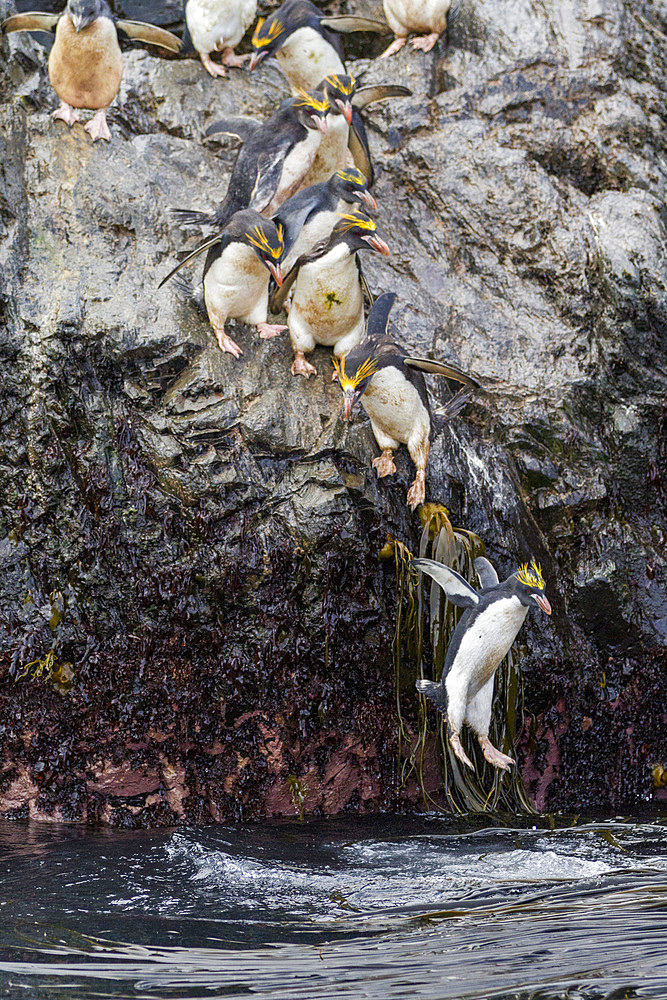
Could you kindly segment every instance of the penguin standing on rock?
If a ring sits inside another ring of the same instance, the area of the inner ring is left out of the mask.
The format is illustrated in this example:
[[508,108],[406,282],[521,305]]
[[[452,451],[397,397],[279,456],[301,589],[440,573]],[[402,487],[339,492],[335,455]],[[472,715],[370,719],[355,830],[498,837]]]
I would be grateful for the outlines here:
[[367,18],[352,16],[326,16],[309,0],[286,0],[276,12],[258,22],[252,40],[254,51],[249,70],[255,69],[266,57],[275,56],[293,91],[315,89],[320,81],[331,74],[345,74],[344,53],[340,34],[361,31],[369,31],[387,34],[387,27],[381,22]]
[[524,565],[501,584],[489,561],[481,557],[473,562],[483,587],[478,593],[457,573],[445,565],[433,560],[421,558],[412,560],[412,566],[433,578],[453,604],[466,609],[455,630],[448,647],[440,683],[417,679],[416,688],[432,701],[446,717],[450,733],[449,740],[457,758],[470,768],[475,768],[462,747],[460,735],[463,724],[467,723],[476,733],[485,759],[497,768],[507,771],[514,760],[493,746],[489,738],[495,672],[510,649],[530,609],[536,606],[550,616],[551,611],[540,566],[534,562]]
[[220,120],[208,128],[206,136],[222,134],[240,139],[243,144],[234,166],[224,201],[214,213],[176,209],[172,212],[182,224],[211,225],[223,228],[234,213],[249,207],[271,216],[283,202],[297,192],[315,157],[322,137],[327,131],[328,102],[320,95],[303,93],[284,102],[268,120],[262,123],[248,117],[231,117]]
[[281,227],[250,209],[238,212],[230,219],[222,232],[206,241],[183,260],[161,281],[160,287],[196,257],[207,250],[203,279],[205,304],[221,350],[239,357],[243,350],[225,332],[226,319],[239,319],[247,324],[257,326],[261,339],[268,339],[287,329],[284,325],[267,323],[269,273],[280,287],[283,280],[280,263],[285,250]]
[[[194,46],[197,51],[206,70],[213,76],[225,77],[226,73],[225,67],[241,67],[246,60],[250,59],[250,55],[235,55],[234,48],[239,43],[255,18],[257,10],[257,0],[186,0],[185,9],[185,20]],[[215,51],[222,51],[221,64],[212,61],[210,54]]]
[[381,56],[386,58],[398,52],[406,44],[409,33],[420,33],[411,43],[414,49],[428,52],[432,50],[440,36],[446,29],[451,6],[451,0],[382,0],[386,19],[391,29],[397,37]]
[[48,67],[50,81],[61,102],[53,117],[71,126],[80,119],[76,109],[92,109],[96,114],[84,127],[94,141],[100,139],[110,140],[111,136],[106,120],[106,112],[119,91],[123,69],[119,35],[177,52],[181,49],[181,41],[167,30],[145,23],[115,19],[106,0],[69,0],[65,9],[60,15],[36,12],[28,12],[14,15],[5,20],[0,27],[0,34],[28,30],[55,32],[55,40],[49,56]]
[[285,246],[285,255],[282,265],[284,273],[288,274],[297,259],[313,250],[315,246],[328,238],[348,205],[361,204],[369,211],[378,208],[375,199],[368,190],[365,176],[354,167],[334,172],[326,183],[317,183],[303,189],[282,204],[273,217],[274,222],[283,226]]
[[334,354],[339,357],[351,350],[363,338],[364,326],[363,280],[357,256],[359,250],[371,249],[386,255],[390,254],[389,246],[377,235],[375,222],[361,211],[342,216],[328,239],[300,258],[287,276],[282,288],[272,299],[272,310],[278,313],[293,285],[293,293],[288,320],[294,359],[291,369],[292,374],[308,377],[318,371],[305,359],[305,354],[311,352],[317,344],[333,347]]
[[430,448],[431,412],[423,372],[440,375],[464,385],[437,413],[447,418],[455,417],[479,385],[472,378],[451,365],[436,361],[411,357],[387,333],[390,312],[396,298],[395,293],[386,293],[378,297],[369,314],[366,339],[340,361],[333,359],[344,398],[344,417],[348,420],[355,404],[359,399],[369,417],[374,435],[382,453],[371,462],[379,478],[396,473],[392,452],[402,443],[406,444],[417,471],[407,496],[407,503],[413,510],[425,500],[425,474]]

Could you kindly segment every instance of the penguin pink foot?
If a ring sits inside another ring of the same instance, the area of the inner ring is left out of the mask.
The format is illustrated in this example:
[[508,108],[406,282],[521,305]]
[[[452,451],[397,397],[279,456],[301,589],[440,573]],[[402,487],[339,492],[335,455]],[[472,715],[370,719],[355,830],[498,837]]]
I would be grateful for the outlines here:
[[221,351],[230,353],[237,358],[241,356],[243,352],[240,347],[232,338],[227,335],[223,329],[215,329],[214,331]]
[[421,476],[418,474],[411,486],[407,495],[407,503],[411,508],[413,510],[420,504],[424,503],[425,497],[425,483],[423,473]]
[[269,339],[288,329],[287,326],[279,324],[270,324],[266,322],[263,322],[256,325],[261,339]]
[[407,41],[407,37],[397,37],[381,55],[380,58],[387,58],[399,52],[405,45]]
[[479,736],[478,740],[484,756],[487,762],[500,769],[506,771],[510,770],[510,766],[515,764],[514,759],[506,755],[494,747],[487,736]]
[[391,449],[383,449],[382,454],[372,461],[372,467],[376,469],[378,479],[396,473],[396,467],[393,460],[393,453]]
[[434,47],[439,37],[439,33],[433,33],[426,36],[422,36],[412,39],[411,44],[414,50],[420,50],[426,53],[430,52]]
[[200,56],[203,65],[210,75],[214,77],[223,77],[227,76],[225,66],[214,62],[211,58],[210,54],[202,52]]
[[77,111],[71,106],[63,101],[62,100],[59,108],[53,112],[52,117],[55,120],[62,120],[70,127],[81,119]]
[[250,54],[240,55],[236,54],[232,48],[224,48],[222,55],[222,62],[224,66],[234,68],[242,68],[246,61],[250,60],[251,56]]
[[301,375],[308,379],[312,373],[312,375],[317,375],[317,369],[306,360],[304,353],[299,351],[295,353],[294,361],[291,367],[291,372],[293,376]]
[[106,109],[100,109],[95,114],[91,120],[84,126],[85,130],[91,137],[93,141],[100,139],[111,141],[111,134],[106,119]]
[[474,771],[474,767],[464,750],[458,733],[453,733],[450,737],[449,741],[456,757],[465,765],[469,768]]

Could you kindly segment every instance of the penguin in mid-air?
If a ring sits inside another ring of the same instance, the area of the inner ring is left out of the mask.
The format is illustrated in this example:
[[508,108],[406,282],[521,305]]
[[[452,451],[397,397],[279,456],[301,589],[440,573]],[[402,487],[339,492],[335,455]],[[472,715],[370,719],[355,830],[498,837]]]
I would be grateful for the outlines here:
[[[233,48],[238,45],[255,18],[257,10],[257,0],[186,0],[185,9],[185,19],[194,47],[197,51],[206,70],[213,76],[225,77],[226,73],[225,67],[241,67],[246,60],[250,59],[250,55],[236,55]],[[213,62],[211,52],[221,51],[221,63]]]
[[299,190],[302,181],[313,162],[322,137],[327,131],[328,101],[320,94],[308,94],[304,92],[283,102],[279,108],[268,120],[260,123],[249,117],[231,117],[220,120],[209,127],[205,136],[222,134],[240,139],[243,144],[235,162],[224,201],[214,213],[177,209],[172,211],[182,224],[212,225],[219,229],[224,227],[233,214],[249,206],[270,217],[281,204]]
[[382,59],[397,53],[406,43],[410,33],[418,33],[418,37],[412,39],[412,48],[427,52],[432,50],[441,34],[446,30],[451,6],[451,0],[383,0],[385,16],[391,29],[397,37],[382,55]]
[[493,567],[485,558],[479,557],[473,562],[483,588],[478,592],[455,571],[438,561],[422,558],[412,560],[411,566],[433,578],[453,604],[466,609],[450,639],[440,682],[416,680],[417,689],[432,701],[446,717],[450,733],[449,740],[455,754],[467,767],[474,769],[462,746],[460,736],[462,727],[465,722],[475,731],[485,759],[498,769],[507,770],[514,760],[493,746],[489,738],[495,672],[511,648],[529,610],[536,606],[550,616],[551,611],[540,566],[533,561],[522,566],[501,584]]
[[377,203],[368,189],[365,176],[358,169],[351,167],[337,171],[324,183],[317,183],[303,189],[282,204],[273,217],[274,222],[283,226],[285,254],[282,264],[283,272],[287,275],[299,257],[308,253],[319,243],[329,238],[333,229],[348,205],[360,204],[369,210],[377,210]]
[[305,359],[305,354],[311,352],[317,344],[333,347],[335,357],[343,356],[362,339],[364,332],[364,285],[358,255],[359,250],[370,249],[386,255],[390,254],[389,246],[378,236],[375,222],[361,211],[341,216],[329,238],[299,259],[285,279],[283,286],[272,298],[272,311],[277,313],[284,303],[289,291],[293,291],[288,321],[294,359],[291,369],[292,374],[308,377],[318,371]]
[[254,52],[250,64],[251,71],[269,56],[275,56],[294,93],[301,89],[309,91],[314,90],[320,81],[331,74],[345,74],[344,54],[340,33],[363,31],[387,33],[386,25],[381,22],[363,17],[349,16],[326,16],[309,0],[285,0],[281,7],[267,18],[259,21],[254,32],[252,42]]
[[369,314],[366,339],[341,360],[333,359],[344,398],[344,417],[349,420],[354,404],[360,400],[370,420],[373,432],[382,454],[371,462],[379,478],[396,473],[392,452],[405,443],[416,469],[416,475],[407,495],[407,503],[413,510],[425,500],[425,474],[430,448],[431,414],[426,385],[422,372],[441,375],[464,385],[437,413],[447,419],[455,416],[479,386],[476,381],[453,366],[442,362],[412,357],[386,333],[390,312],[396,298],[395,293],[383,293],[375,302]]
[[0,34],[24,30],[54,32],[56,37],[48,59],[49,80],[60,101],[60,106],[53,114],[53,118],[65,121],[70,127],[80,119],[76,109],[88,109],[96,111],[93,117],[84,127],[94,141],[98,139],[110,140],[111,136],[106,120],[106,112],[119,91],[123,69],[119,36],[158,46],[177,53],[183,44],[175,35],[161,28],[141,22],[115,19],[106,0],[69,0],[65,9],[60,15],[37,12],[20,13],[7,18],[0,27]]
[[204,298],[209,318],[221,350],[239,357],[243,351],[225,331],[226,319],[238,319],[248,324],[257,326],[261,339],[267,339],[286,329],[284,325],[267,323],[269,273],[280,287],[283,280],[280,264],[284,251],[284,244],[281,227],[252,209],[247,209],[238,212],[230,219],[222,232],[207,240],[188,255],[160,282],[160,287],[196,257],[207,251],[203,275]]
[[399,85],[375,85],[359,88],[356,79],[348,75],[331,74],[318,85],[317,92],[323,93],[329,104],[327,136],[323,137],[312,165],[302,183],[304,187],[327,180],[334,171],[352,163],[366,175],[369,186],[373,183],[373,170],[368,141],[361,111],[369,105],[395,97],[410,96],[412,92],[407,88]]

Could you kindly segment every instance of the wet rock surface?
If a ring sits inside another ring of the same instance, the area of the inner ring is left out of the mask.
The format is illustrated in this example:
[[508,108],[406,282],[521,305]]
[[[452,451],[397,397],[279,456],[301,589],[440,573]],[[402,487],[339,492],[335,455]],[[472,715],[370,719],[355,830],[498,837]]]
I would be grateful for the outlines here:
[[[398,790],[391,642],[395,604],[393,566],[377,559],[388,531],[415,549],[420,525],[404,504],[413,469],[401,449],[396,477],[378,482],[369,465],[377,450],[365,417],[345,425],[327,351],[316,351],[317,380],[293,379],[288,338],[261,341],[249,327],[229,325],[244,352],[241,362],[221,353],[193,292],[175,282],[156,290],[179,250],[194,246],[199,234],[178,231],[169,207],[209,208],[224,196],[234,149],[201,145],[203,130],[222,113],[267,115],[288,89],[274,63],[214,82],[195,59],[161,59],[139,49],[126,52],[122,91],[109,117],[113,142],[92,144],[81,127],[54,123],[41,36],[13,35],[0,51],[0,316],[2,327],[0,558],[2,577],[0,724],[0,810],[10,816],[137,825],[420,806],[415,789]],[[664,758],[665,530],[665,69],[667,18],[662,5],[611,0],[554,4],[465,1],[449,36],[429,56],[405,50],[389,62],[367,60],[357,39],[350,66],[368,82],[401,82],[415,92],[368,115],[381,231],[394,256],[365,255],[365,273],[374,291],[395,290],[394,330],[414,352],[450,360],[477,374],[486,389],[451,427],[438,425],[427,475],[427,498],[447,504],[453,521],[479,533],[502,573],[533,553],[544,565],[554,617],[530,620],[524,632],[526,730],[517,756],[540,809],[632,808],[652,795],[650,765]],[[174,27],[179,11],[137,2],[115,11]],[[431,378],[436,401],[447,392]]]

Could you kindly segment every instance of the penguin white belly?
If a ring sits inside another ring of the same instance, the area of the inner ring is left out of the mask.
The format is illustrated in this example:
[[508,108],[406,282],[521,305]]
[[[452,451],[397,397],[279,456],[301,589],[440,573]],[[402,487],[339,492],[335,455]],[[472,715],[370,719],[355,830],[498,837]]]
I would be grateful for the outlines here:
[[185,13],[187,25],[196,50],[207,54],[218,48],[236,47],[255,17],[257,4],[255,0],[192,0],[188,0]]
[[297,259],[314,248],[316,244],[330,237],[334,227],[339,220],[339,214],[343,209],[340,201],[336,210],[319,212],[303,226],[292,248],[281,265],[284,273],[288,274]]
[[348,149],[349,127],[343,115],[335,115],[329,114],[327,118],[328,130],[327,135],[322,138],[313,163],[302,183],[301,187],[304,188],[313,184],[328,181],[334,172],[345,167],[348,163]]
[[[361,402],[373,425],[375,425],[390,438],[398,442],[407,444],[411,441],[428,440],[430,425],[429,414],[416,389],[396,367],[388,366],[379,370],[372,378],[361,398]],[[379,447],[387,447],[382,441],[378,440]]]
[[412,32],[435,33],[442,34],[447,26],[447,14],[451,4],[451,0],[383,0],[384,11],[388,23],[396,35],[403,38]]
[[119,90],[123,70],[122,59],[115,25],[109,17],[99,17],[91,24],[77,33],[69,16],[65,13],[58,21],[55,41],[50,54],[48,63],[49,77],[54,90],[61,100],[75,108],[99,109],[108,108]]
[[467,704],[490,679],[510,649],[526,617],[528,609],[515,595],[495,601],[475,618],[462,637],[457,653],[448,673],[445,684],[449,702],[454,703],[464,698]]
[[305,138],[296,144],[286,156],[278,186],[269,205],[263,211],[264,215],[271,216],[282,203],[298,191],[304,177],[312,165],[318,150],[322,136],[318,129],[309,129]]
[[250,248],[240,243],[231,243],[213,263],[204,277],[204,296],[209,318],[215,328],[222,328],[227,318],[239,319],[253,325],[266,320],[268,304],[268,291],[269,273],[257,256]]
[[345,68],[335,49],[318,31],[309,27],[303,27],[296,30],[276,52],[276,58],[294,93],[300,88],[309,91],[314,90],[330,74],[345,74]]
[[[300,337],[311,338],[315,343],[333,347],[338,341],[359,329],[359,341],[363,333],[363,297],[354,253],[350,254],[347,244],[342,244],[312,263],[302,266],[295,283],[293,297],[288,319],[294,349],[304,350],[299,345]],[[345,350],[350,351],[355,344],[350,344]],[[304,348],[310,350],[313,346]]]

